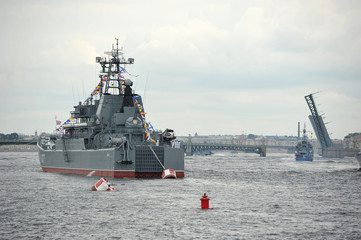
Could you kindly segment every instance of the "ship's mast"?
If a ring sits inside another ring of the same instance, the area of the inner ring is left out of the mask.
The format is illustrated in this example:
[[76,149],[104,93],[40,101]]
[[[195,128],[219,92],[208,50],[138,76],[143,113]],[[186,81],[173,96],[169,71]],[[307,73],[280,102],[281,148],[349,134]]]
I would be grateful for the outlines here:
[[119,49],[119,39],[115,38],[116,42],[116,48],[114,48],[114,43],[112,46],[112,50],[104,53],[110,56],[108,59],[106,57],[102,58],[100,57],[96,57],[96,61],[101,65],[101,70],[99,75],[100,81],[102,86],[100,90],[100,97],[102,94],[119,95],[123,95],[124,93],[123,88],[123,84],[125,80],[123,74],[127,73],[125,66],[128,64],[133,64],[135,59],[131,58],[125,59],[123,55],[122,49],[123,48]]

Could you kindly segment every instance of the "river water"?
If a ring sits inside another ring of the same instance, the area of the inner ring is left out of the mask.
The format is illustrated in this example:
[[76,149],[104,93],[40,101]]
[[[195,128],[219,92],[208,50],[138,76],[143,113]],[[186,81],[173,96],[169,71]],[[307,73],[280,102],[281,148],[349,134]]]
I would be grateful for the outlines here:
[[[334,159],[315,158],[314,162],[296,162],[292,154],[269,154],[265,159],[254,154],[222,152],[217,152],[211,156],[192,156],[185,159],[186,177],[182,179],[109,179],[116,189],[112,192],[93,192],[90,187],[98,181],[99,177],[93,177],[41,172],[36,152],[0,152],[0,222],[0,239],[202,239],[361,239],[361,172],[357,162],[354,158]],[[202,211],[200,200],[204,192],[209,196],[211,209]]]

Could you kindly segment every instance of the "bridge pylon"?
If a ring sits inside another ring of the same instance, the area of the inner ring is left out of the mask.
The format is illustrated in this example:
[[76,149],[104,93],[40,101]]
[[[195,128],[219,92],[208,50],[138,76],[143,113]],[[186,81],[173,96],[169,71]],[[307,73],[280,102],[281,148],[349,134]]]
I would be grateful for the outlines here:
[[192,147],[191,136],[190,133],[187,141],[186,150],[185,152],[187,157],[188,156],[192,156],[193,154]]

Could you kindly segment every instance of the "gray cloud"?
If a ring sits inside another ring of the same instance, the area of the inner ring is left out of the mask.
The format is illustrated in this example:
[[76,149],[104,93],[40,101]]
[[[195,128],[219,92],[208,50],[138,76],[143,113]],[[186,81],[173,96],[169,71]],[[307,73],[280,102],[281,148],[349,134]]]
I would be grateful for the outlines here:
[[1,112],[1,132],[15,132],[32,133],[36,130],[51,131],[54,127],[54,115],[63,121],[68,117],[73,105],[85,99],[96,85],[98,70],[94,60],[96,56],[100,56],[111,47],[114,37],[118,37],[125,50],[126,56],[135,58],[136,64],[128,71],[141,75],[135,81],[136,90],[145,95],[148,119],[159,128],[173,127],[181,135],[197,132],[201,134],[238,134],[243,131],[259,134],[295,134],[297,121],[307,121],[308,110],[303,95],[322,90],[319,101],[332,124],[328,126],[337,138],[341,138],[350,132],[361,131],[358,122],[361,112],[356,110],[361,102],[361,71],[359,66],[361,45],[361,4],[357,1],[244,1],[211,2],[207,1],[107,1],[103,3],[96,1],[64,1],[60,2],[36,1],[13,1],[0,3],[0,32],[2,37],[0,41],[0,79],[3,86]]

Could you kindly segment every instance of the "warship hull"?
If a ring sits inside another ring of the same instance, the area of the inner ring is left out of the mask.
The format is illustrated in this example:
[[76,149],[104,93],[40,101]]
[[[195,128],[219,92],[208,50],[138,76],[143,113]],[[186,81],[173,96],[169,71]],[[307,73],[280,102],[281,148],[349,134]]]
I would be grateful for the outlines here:
[[309,162],[313,161],[313,157],[307,156],[296,156],[296,161],[311,161]]
[[[148,147],[143,145],[137,146],[127,154],[127,161],[124,161],[124,153],[122,149],[113,148],[92,150],[67,150],[66,152],[62,150],[45,150],[38,145],[39,158],[41,167],[44,172],[50,172],[70,174],[88,175],[97,176],[119,178],[161,177],[163,171],[162,167],[154,155]],[[175,170],[177,178],[184,178],[184,156],[183,149],[176,148],[152,146],[155,152],[166,169],[171,169]]]

